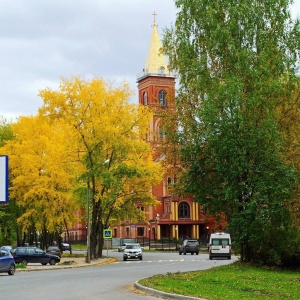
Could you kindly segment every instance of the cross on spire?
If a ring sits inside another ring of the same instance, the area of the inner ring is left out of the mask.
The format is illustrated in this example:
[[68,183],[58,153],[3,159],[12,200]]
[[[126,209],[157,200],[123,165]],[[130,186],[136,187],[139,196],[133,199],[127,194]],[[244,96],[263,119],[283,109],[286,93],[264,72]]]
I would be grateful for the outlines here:
[[156,15],[155,10],[153,14],[152,14],[154,17],[154,25],[156,23],[156,19],[157,13]]

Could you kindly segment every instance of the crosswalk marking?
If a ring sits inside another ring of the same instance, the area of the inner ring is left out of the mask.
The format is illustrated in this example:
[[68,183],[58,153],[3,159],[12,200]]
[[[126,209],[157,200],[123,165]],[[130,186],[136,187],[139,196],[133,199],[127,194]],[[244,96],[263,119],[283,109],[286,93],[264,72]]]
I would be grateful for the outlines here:
[[[131,263],[152,263],[156,261],[151,260],[141,260],[143,261],[137,260],[131,260],[129,261],[118,261],[115,263],[128,263],[126,264]],[[164,262],[184,262],[185,260],[183,259],[179,259],[173,260],[175,259],[171,259],[169,260],[158,260],[157,262],[161,263]],[[195,259],[193,260],[187,260],[185,261],[191,262],[189,261],[198,262],[208,261],[204,259]]]

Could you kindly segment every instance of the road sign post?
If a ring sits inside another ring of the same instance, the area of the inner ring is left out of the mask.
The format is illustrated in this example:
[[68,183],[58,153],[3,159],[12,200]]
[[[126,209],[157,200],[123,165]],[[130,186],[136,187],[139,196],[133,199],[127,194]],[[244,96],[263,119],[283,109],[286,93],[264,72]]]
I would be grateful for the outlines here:
[[0,203],[8,203],[8,185],[9,187],[8,178],[8,156],[2,156],[1,154],[0,159]]
[[103,238],[107,240],[106,242],[107,248],[107,260],[108,258],[108,239],[112,239],[112,230],[110,229],[104,229],[103,232]]

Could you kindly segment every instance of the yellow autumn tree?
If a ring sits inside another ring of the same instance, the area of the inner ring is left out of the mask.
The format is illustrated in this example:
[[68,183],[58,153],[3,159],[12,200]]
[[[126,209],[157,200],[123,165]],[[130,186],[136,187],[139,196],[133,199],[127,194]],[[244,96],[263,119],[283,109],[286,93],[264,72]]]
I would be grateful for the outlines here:
[[[299,173],[300,167],[300,149],[299,145],[300,127],[300,78],[298,77],[296,83],[296,88],[287,85],[286,97],[281,99],[276,110],[279,121],[279,129],[281,133],[285,143],[284,144],[285,149],[283,158],[288,164],[293,165]],[[292,214],[292,225],[300,229],[300,186],[299,181],[294,195],[289,201],[288,204],[290,210]]]
[[55,123],[59,119],[72,128],[73,149],[74,159],[78,159],[85,171],[78,177],[82,189],[89,187],[91,203],[91,223],[90,248],[92,257],[97,258],[102,256],[103,241],[102,237],[103,229],[107,228],[113,220],[121,221],[128,217],[142,220],[144,212],[139,208],[155,205],[157,200],[151,195],[151,187],[156,185],[161,179],[161,166],[152,160],[152,151],[148,143],[143,140],[147,132],[151,114],[147,109],[128,102],[132,92],[126,83],[116,87],[99,77],[88,81],[75,77],[69,80],[62,79],[59,90],[43,89],[40,93],[45,105],[39,110],[41,115],[50,119]]
[[[78,207],[77,203],[74,199],[72,192],[77,169],[74,164],[70,159],[70,154],[68,148],[71,144],[70,135],[66,129],[69,128],[63,124],[49,124],[46,119],[40,116],[32,117],[21,117],[13,126],[14,139],[7,142],[5,146],[0,151],[9,155],[10,180],[11,185],[10,190],[10,198],[15,199],[17,206],[21,208],[21,213],[17,221],[23,235],[30,234],[28,239],[32,244],[34,235],[36,239],[40,236],[43,246],[47,245],[47,241],[49,233],[57,238],[61,235],[63,226],[67,228],[77,219],[74,212]],[[21,243],[19,236],[18,243]]]

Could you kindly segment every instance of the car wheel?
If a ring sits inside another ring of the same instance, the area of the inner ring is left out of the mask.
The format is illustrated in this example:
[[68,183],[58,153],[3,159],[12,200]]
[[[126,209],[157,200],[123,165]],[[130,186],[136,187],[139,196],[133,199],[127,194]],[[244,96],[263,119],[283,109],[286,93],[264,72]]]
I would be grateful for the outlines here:
[[196,252],[196,255],[199,255],[199,252]]
[[194,252],[191,252],[191,255],[194,255]]
[[47,265],[47,263],[40,263],[43,265]]
[[228,259],[231,260],[231,256],[228,256]]
[[8,274],[10,275],[14,275],[15,271],[15,266],[16,265],[12,264],[9,269]]
[[179,255],[183,254],[181,253],[183,252],[179,252]]
[[50,259],[49,264],[51,265],[55,265],[56,264],[56,260],[54,259]]
[[142,260],[143,259],[141,255],[140,260]]
[[209,260],[212,260],[212,256],[209,256]]
[[184,255],[186,255],[186,252],[184,252]]
[[125,257],[123,257],[123,261],[126,261],[128,259]]
[[21,262],[22,264],[27,265],[28,263],[29,262],[25,259],[24,258]]

